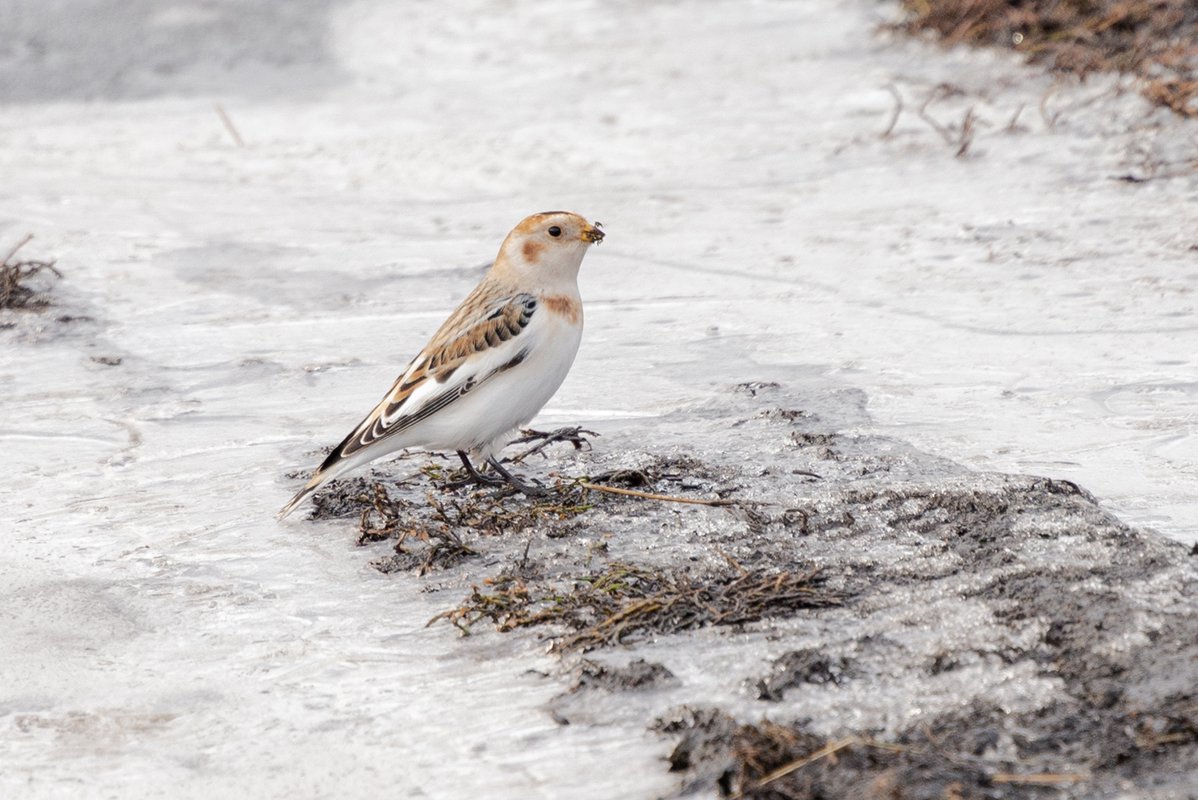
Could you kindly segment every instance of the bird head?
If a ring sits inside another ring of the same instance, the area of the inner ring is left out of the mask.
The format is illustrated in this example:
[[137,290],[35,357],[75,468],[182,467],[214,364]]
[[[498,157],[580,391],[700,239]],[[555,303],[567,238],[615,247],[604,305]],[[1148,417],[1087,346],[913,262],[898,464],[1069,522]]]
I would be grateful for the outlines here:
[[580,215],[569,212],[556,211],[535,214],[524,219],[507,235],[494,266],[497,271],[510,272],[512,277],[518,280],[549,284],[575,281],[583,258],[589,247],[602,241],[605,235],[600,223],[590,223]]

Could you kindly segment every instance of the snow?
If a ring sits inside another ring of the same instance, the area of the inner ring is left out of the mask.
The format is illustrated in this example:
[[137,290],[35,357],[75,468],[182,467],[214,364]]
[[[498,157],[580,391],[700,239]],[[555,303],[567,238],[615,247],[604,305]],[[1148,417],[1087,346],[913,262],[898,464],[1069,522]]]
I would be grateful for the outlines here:
[[[1004,57],[891,40],[874,29],[894,9],[872,3],[475,2],[451,12],[439,4],[303,1],[272,12],[227,0],[207,5],[19,0],[0,12],[7,44],[0,62],[0,244],[34,233],[27,257],[56,258],[63,274],[50,315],[11,315],[0,354],[1,444],[10,464],[2,495],[9,531],[0,576],[0,793],[7,797],[375,796],[652,797],[675,785],[660,761],[668,746],[646,730],[557,725],[543,708],[563,687],[538,675],[556,664],[532,638],[463,639],[424,623],[445,606],[409,580],[375,573],[343,524],[274,523],[273,514],[297,485],[287,472],[309,467],[358,420],[478,275],[508,229],[527,213],[562,207],[605,222],[608,240],[588,256],[581,279],[589,326],[572,374],[540,420],[618,431],[623,424],[699,408],[735,380],[825,381],[865,393],[868,413],[853,432],[889,435],[976,469],[1047,474],[1083,485],[1126,521],[1186,542],[1198,542],[1198,395],[1194,288],[1198,279],[1198,179],[1187,166],[1198,132],[1105,79],[1065,87]],[[925,109],[945,126],[973,107],[981,122],[963,158],[917,112],[943,82],[962,88]],[[238,148],[213,109],[219,102],[247,144]],[[904,100],[894,131],[883,137],[895,104],[892,84]],[[93,319],[59,324],[57,313]]]

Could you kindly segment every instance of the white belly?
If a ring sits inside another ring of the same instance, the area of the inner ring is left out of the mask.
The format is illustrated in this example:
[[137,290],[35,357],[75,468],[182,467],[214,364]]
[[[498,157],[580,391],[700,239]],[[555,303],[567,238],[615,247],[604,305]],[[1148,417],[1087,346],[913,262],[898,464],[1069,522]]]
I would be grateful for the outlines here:
[[432,450],[469,450],[484,459],[503,445],[506,434],[528,423],[558,390],[572,366],[581,340],[582,325],[565,325],[558,317],[546,315],[545,322],[534,330],[532,325],[527,331],[529,354],[522,363],[490,378],[463,397],[411,430],[413,441],[403,446],[420,446]]

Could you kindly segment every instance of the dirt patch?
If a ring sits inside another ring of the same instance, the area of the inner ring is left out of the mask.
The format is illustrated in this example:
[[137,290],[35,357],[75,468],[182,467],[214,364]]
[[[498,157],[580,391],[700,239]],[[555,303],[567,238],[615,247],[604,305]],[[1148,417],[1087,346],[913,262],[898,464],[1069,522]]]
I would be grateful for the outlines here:
[[[717,708],[684,707],[659,719],[655,729],[677,736],[669,767],[685,776],[678,794],[716,789],[725,797],[772,798],[893,797],[1025,798],[1109,796],[1132,786],[1159,789],[1162,797],[1191,784],[1198,768],[1198,617],[1193,604],[1198,578],[1181,547],[1136,533],[1102,510],[1088,493],[1068,481],[1012,476],[993,483],[848,488],[807,509],[801,519],[802,536],[812,545],[869,541],[880,551],[880,536],[899,540],[902,556],[871,562],[860,576],[869,578],[847,605],[863,614],[888,614],[886,599],[914,584],[929,598],[947,595],[991,609],[975,633],[935,614],[916,611],[911,619],[931,631],[951,625],[953,646],[928,649],[920,658],[892,626],[881,658],[864,635],[850,643],[792,651],[775,660],[753,685],[760,700],[803,707],[833,692],[860,699],[862,686],[880,687],[901,673],[903,684],[933,686],[945,682],[964,687],[981,673],[1033,676],[1058,683],[1050,702],[1026,711],[994,704],[983,690],[959,708],[880,734],[875,726],[800,717],[744,720]],[[845,647],[860,654],[856,659],[841,654]]]
[[890,741],[857,736],[831,740],[813,733],[806,724],[782,724],[763,719],[753,723],[740,723],[727,714],[711,709],[684,709],[671,719],[658,720],[658,730],[680,737],[669,757],[670,770],[692,775],[680,795],[715,786],[721,796],[767,800],[818,800],[824,798],[957,798],[967,800],[1058,797],[1063,789],[1084,784],[1090,776],[1086,773],[1053,771],[1062,759],[1028,759],[1005,728],[1013,721],[994,708],[971,708],[968,714],[942,718],[912,727]]
[[[360,516],[365,510],[373,507],[374,499],[374,481],[360,477],[332,481],[326,488],[314,495],[311,501],[311,509],[306,518],[310,520],[320,520],[341,519]],[[299,478],[308,476],[306,471],[296,471],[287,476],[291,478]]]
[[[1009,565],[1021,562],[1011,545],[1027,537],[1062,542],[1062,533],[1074,539],[1079,552],[1086,545],[1116,537],[1128,539],[1126,546],[1135,550],[1140,547],[1128,528],[1101,508],[1092,496],[1069,481],[1027,476],[1012,476],[982,485],[973,482],[879,486],[840,489],[821,502],[809,505],[799,504],[780,513],[765,511],[765,520],[799,526],[807,535],[818,532],[834,536],[867,536],[881,529],[901,532],[933,541],[968,561],[973,569]],[[1151,568],[1151,560],[1136,568]]]
[[595,689],[610,692],[659,688],[678,684],[678,680],[674,674],[662,664],[641,659],[635,659],[622,668],[584,658],[576,668],[572,691]]
[[1047,63],[1052,69],[1084,77],[1094,71],[1113,71],[1135,75],[1146,98],[1187,118],[1198,115],[1198,6],[1189,0],[1027,0],[1019,3],[1008,0],[901,0],[908,17],[896,27],[911,33],[933,32],[947,45],[966,44],[992,46],[1024,53],[1031,62]]
[[671,770],[688,776],[678,796],[715,787],[721,796],[783,800],[850,797],[877,798],[983,798],[987,799],[1108,796],[1131,781],[1138,785],[1165,784],[1195,767],[1196,707],[1192,701],[1164,720],[1118,712],[1107,717],[1065,702],[1034,713],[1013,714],[984,703],[911,726],[892,738],[876,739],[860,735],[834,739],[815,734],[808,722],[779,723],[765,719],[743,724],[720,710],[683,708],[654,724],[656,729],[679,739],[668,759]]
[[806,684],[820,685],[828,683],[842,684],[851,678],[851,666],[849,661],[843,657],[832,657],[817,649],[804,649],[787,653],[774,662],[768,675],[757,682],[758,698],[763,700],[780,701],[787,690]]

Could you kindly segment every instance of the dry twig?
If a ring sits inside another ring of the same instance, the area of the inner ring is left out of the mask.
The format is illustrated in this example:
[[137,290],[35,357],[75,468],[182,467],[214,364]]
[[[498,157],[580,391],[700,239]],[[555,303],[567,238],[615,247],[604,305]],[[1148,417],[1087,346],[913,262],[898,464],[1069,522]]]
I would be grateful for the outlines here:
[[880,135],[880,139],[886,139],[890,137],[899,119],[904,107],[902,96],[894,84],[889,84],[886,88],[892,94],[895,99],[895,105],[889,122],[886,128]]
[[0,266],[7,265],[10,260],[15,256],[17,252],[33,239],[33,234],[29,233],[24,236],[9,252],[0,262]]
[[940,84],[932,90],[918,110],[918,115],[942,137],[946,143],[951,145],[956,144],[952,132],[932,117],[927,110],[932,103],[943,95],[956,93],[960,90],[946,84]]
[[223,125],[235,143],[239,147],[245,147],[245,143],[231,119],[224,109],[223,105],[216,103],[214,108],[220,119]]
[[958,139],[958,148],[955,154],[955,158],[962,158],[967,152],[973,140],[975,126],[977,119],[974,109],[974,107],[970,107],[962,121]]

